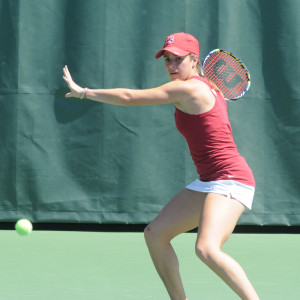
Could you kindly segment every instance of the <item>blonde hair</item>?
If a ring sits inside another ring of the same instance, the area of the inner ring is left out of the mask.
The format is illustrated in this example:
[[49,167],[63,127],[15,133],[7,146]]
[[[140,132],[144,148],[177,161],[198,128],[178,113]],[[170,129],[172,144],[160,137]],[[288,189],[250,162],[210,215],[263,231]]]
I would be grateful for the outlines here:
[[196,64],[197,71],[199,76],[204,77],[202,66],[201,62],[200,61],[199,56],[198,56],[195,54],[191,53],[189,54],[192,59],[195,59],[196,57],[198,58],[197,65]]
[[[197,69],[198,75],[201,77],[203,77],[207,79],[213,88],[214,89],[222,93],[220,90],[209,78],[205,77],[203,70],[201,61],[200,60],[199,55],[198,58],[198,59],[196,67]],[[198,56],[196,54],[191,53],[189,54],[193,60]]]

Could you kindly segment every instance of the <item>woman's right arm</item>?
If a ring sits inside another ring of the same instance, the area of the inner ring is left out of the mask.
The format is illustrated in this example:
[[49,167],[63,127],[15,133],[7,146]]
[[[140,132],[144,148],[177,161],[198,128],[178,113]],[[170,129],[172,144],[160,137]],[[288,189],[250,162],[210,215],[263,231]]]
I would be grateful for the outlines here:
[[90,89],[86,90],[75,83],[72,78],[66,65],[63,70],[64,74],[63,78],[67,83],[71,91],[65,95],[68,98],[73,97],[80,98],[84,98],[104,103],[127,106],[128,105],[153,105],[175,103],[189,99],[192,95],[193,85],[185,81],[173,81],[155,88],[141,90],[120,88],[112,89]]

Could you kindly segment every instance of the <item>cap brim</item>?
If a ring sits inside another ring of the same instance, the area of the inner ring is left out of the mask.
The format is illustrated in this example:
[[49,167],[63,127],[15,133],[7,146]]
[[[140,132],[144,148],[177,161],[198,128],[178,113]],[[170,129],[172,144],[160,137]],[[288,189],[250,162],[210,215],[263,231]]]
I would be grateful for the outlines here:
[[164,48],[157,53],[155,57],[156,59],[160,58],[163,54],[164,51],[166,51],[170,52],[175,55],[180,56],[185,56],[189,54],[191,52],[185,51],[176,47],[168,46]]
[[163,49],[158,52],[157,53],[155,57],[156,59],[160,58],[163,54],[164,49],[163,51]]

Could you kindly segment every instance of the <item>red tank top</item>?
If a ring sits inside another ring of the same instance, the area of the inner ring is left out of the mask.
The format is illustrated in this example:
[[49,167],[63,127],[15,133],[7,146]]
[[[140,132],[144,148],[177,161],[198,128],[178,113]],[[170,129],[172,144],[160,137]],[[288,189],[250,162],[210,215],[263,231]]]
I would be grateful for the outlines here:
[[177,129],[186,139],[191,155],[196,167],[201,181],[230,180],[234,180],[247,185],[255,186],[255,182],[253,174],[246,161],[239,153],[232,136],[232,131],[227,112],[227,104],[221,93],[214,90],[206,78],[196,76],[196,78],[208,85],[215,97],[215,103],[213,108],[207,112],[194,115],[187,114],[176,108],[175,115],[175,120]]

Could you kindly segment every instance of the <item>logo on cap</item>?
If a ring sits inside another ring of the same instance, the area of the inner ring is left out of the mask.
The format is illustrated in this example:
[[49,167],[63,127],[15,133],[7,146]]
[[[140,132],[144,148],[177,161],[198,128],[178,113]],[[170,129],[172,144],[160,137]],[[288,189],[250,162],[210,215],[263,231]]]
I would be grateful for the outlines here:
[[165,46],[172,44],[174,42],[175,38],[174,36],[171,36],[166,39]]

